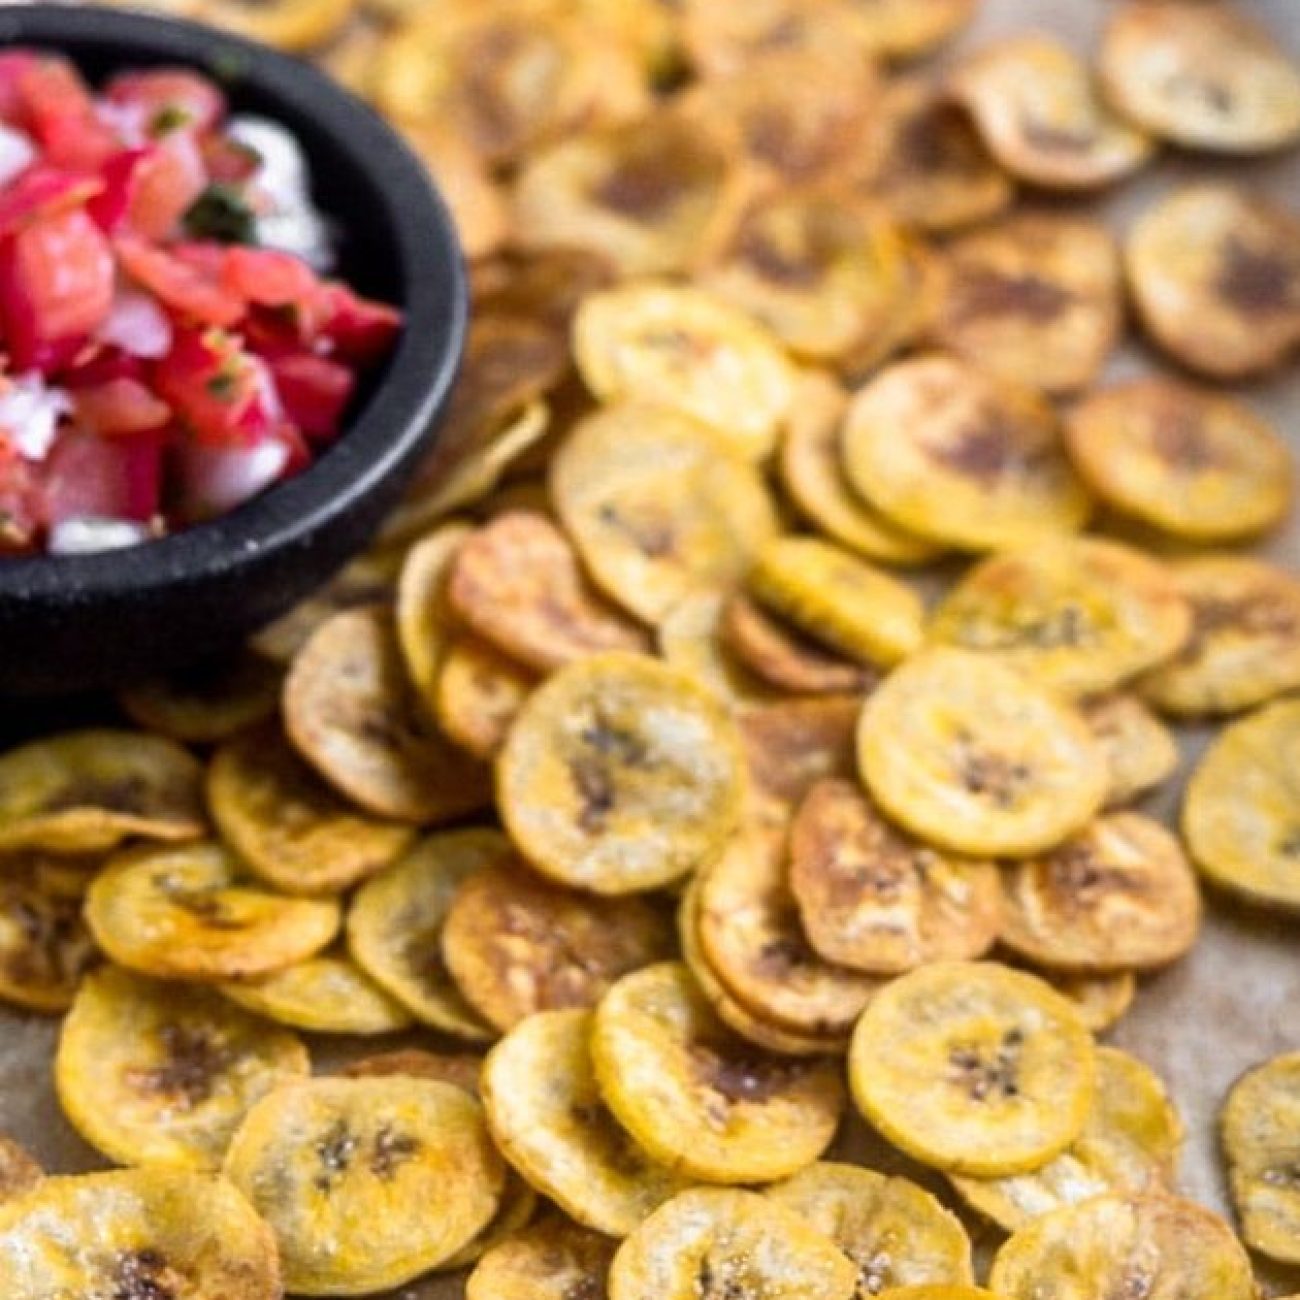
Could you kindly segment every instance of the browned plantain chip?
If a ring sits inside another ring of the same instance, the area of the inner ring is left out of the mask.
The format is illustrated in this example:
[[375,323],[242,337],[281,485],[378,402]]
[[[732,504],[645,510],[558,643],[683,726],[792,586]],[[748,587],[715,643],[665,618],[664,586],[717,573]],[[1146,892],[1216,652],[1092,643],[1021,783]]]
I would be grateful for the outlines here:
[[191,673],[128,688],[118,695],[123,709],[138,726],[183,743],[204,744],[220,742],[272,717],[278,707],[281,673],[262,657],[246,652],[217,664],[208,664]]
[[433,710],[445,735],[477,758],[487,762],[496,755],[521,707],[537,684],[537,677],[486,642],[467,634],[457,634],[447,647],[434,685]]

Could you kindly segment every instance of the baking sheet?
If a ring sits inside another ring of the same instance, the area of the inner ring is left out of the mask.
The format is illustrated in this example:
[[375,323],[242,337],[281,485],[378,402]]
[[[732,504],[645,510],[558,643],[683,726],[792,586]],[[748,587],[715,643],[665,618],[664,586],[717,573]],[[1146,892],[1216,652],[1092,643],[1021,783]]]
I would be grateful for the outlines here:
[[[1228,1208],[1215,1137],[1215,1117],[1228,1086],[1247,1067],[1282,1051],[1300,1049],[1300,923],[1245,911],[1220,898],[1210,898],[1205,932],[1194,953],[1178,966],[1143,983],[1134,1008],[1113,1034],[1112,1041],[1150,1063],[1170,1085],[1189,1131],[1180,1185],[1185,1193],[1225,1213]],[[78,1138],[60,1114],[49,1074],[58,1021],[19,1015],[0,1006],[0,1127],[26,1144],[52,1172],[77,1172],[105,1164]],[[1300,209],[1300,153],[1286,157],[1238,164],[1167,158],[1095,206],[1118,231],[1155,196],[1184,179],[1213,176],[1253,186]],[[1091,49],[1106,13],[1118,0],[985,0],[979,19],[952,51],[969,50],[1001,34],[1033,26],[1056,33],[1080,51]],[[1300,460],[1300,365],[1249,389],[1250,400],[1279,424]],[[1242,7],[1261,16],[1300,58],[1300,4],[1295,0],[1242,0]],[[933,1181],[878,1145],[855,1124],[843,1135],[838,1150]],[[1184,771],[1147,809],[1168,819],[1176,817],[1184,774],[1209,732],[1186,730]],[[461,1278],[431,1278],[388,1294],[387,1300],[462,1300]],[[1109,378],[1120,378],[1160,367],[1162,362],[1135,344],[1116,357]],[[1288,530],[1263,549],[1274,558],[1294,565],[1300,561],[1300,514],[1298,510]],[[1259,1264],[1266,1296],[1300,1292],[1300,1269],[1277,1269]],[[311,1045],[319,1070],[367,1047],[318,1040]]]

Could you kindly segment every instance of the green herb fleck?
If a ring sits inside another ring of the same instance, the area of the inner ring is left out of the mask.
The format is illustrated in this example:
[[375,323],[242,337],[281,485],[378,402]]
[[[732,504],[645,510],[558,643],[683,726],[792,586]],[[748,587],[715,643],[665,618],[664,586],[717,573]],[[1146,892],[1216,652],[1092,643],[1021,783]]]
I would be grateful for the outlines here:
[[228,402],[234,397],[236,390],[238,377],[233,368],[225,367],[217,372],[206,381],[205,387],[208,394],[219,401]]
[[161,137],[188,124],[191,120],[191,115],[185,108],[179,105],[169,105],[157,111],[149,125],[149,133],[155,137]]
[[183,225],[186,232],[192,238],[214,240],[225,243],[248,244],[256,243],[254,213],[242,193],[237,187],[221,182],[210,183],[184,214]]

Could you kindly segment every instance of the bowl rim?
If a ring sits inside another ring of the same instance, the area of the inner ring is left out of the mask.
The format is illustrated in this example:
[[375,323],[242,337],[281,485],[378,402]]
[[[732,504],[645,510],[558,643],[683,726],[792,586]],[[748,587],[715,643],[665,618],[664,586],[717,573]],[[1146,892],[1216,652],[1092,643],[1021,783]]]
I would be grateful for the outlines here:
[[[193,68],[219,81],[251,84],[293,117],[305,117],[374,176],[385,207],[404,293],[404,327],[385,373],[339,438],[302,472],[219,517],[137,545],[86,554],[0,557],[0,602],[38,602],[42,609],[73,611],[90,603],[201,582],[210,577],[238,578],[240,570],[299,545],[412,461],[448,396],[460,366],[468,320],[468,284],[464,261],[450,211],[414,152],[375,111],[303,60],[200,23],[143,12],[61,3],[0,3],[0,48],[24,43],[58,52],[75,42],[123,45],[122,68],[131,67],[130,45],[139,47],[142,59]],[[447,297],[427,291],[440,282],[451,290]]]

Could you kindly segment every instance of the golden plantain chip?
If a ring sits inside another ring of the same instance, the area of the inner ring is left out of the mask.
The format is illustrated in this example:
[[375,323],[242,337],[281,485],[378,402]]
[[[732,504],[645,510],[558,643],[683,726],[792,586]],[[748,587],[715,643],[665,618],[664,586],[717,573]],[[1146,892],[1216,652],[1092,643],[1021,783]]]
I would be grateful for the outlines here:
[[552,463],[550,481],[558,515],[593,579],[607,595],[643,621],[657,625],[682,598],[703,587],[728,586],[742,577],[760,547],[778,531],[774,500],[755,467],[739,456],[708,427],[668,408],[618,403],[582,421],[559,448]]
[[558,882],[602,894],[625,894],[657,888],[685,876],[716,853],[739,819],[745,786],[740,735],[725,706],[692,678],[647,657],[624,654],[594,655],[559,672],[528,698],[497,760],[498,812],[517,847],[539,871]]
[[1186,560],[1173,567],[1174,577],[1192,609],[1192,633],[1181,653],[1142,679],[1144,697],[1161,711],[1178,716],[1221,715],[1252,707],[1300,686],[1300,584],[1290,573],[1251,558],[1230,556]]
[[221,836],[253,874],[285,893],[310,895],[340,893],[390,863],[415,840],[412,828],[366,815],[338,794],[297,754],[278,726],[259,729],[227,742],[215,754],[208,771],[207,794],[210,811]]
[[649,901],[637,897],[599,898],[551,884],[516,862],[500,862],[481,868],[458,886],[446,916],[442,936],[443,960],[464,997],[487,1022],[503,1033],[538,1011],[593,1007],[615,979],[670,955],[671,926],[668,917]]
[[919,648],[923,640],[924,606],[919,596],[899,580],[884,573],[832,543],[814,537],[786,535],[769,541],[759,552],[746,580],[748,588],[761,603],[814,639],[833,648],[857,662],[888,668]]
[[538,1012],[514,1027],[488,1055],[481,1080],[490,1129],[502,1153],[527,1181],[583,1225],[616,1237],[627,1236],[655,1209],[684,1188],[685,1181],[642,1151],[608,1111],[598,1089],[590,1055],[591,1013],[578,1009]]
[[1015,182],[992,160],[967,116],[920,76],[896,78],[886,87],[875,108],[876,147],[863,168],[860,189],[882,201],[896,220],[921,230],[941,233],[993,218],[1011,205],[1015,196]]
[[0,1205],[29,1191],[37,1185],[44,1176],[44,1171],[34,1158],[22,1147],[4,1134],[0,1134]]
[[960,1221],[928,1192],[906,1178],[891,1177],[853,1165],[820,1161],[784,1182],[767,1189],[765,1195],[799,1215],[836,1244],[859,1270],[854,1300],[868,1300],[882,1293],[892,1295],[897,1287],[925,1283],[968,1284],[974,1281],[970,1239]]
[[1071,459],[1091,490],[1116,511],[1175,538],[1201,542],[1234,541],[1256,535],[1282,521],[1291,500],[1291,458],[1287,446],[1271,425],[1247,406],[1234,398],[1161,377],[1134,380],[1095,392],[1073,409],[1066,418],[1065,435]]
[[316,630],[292,664],[285,686],[284,710],[287,733],[297,750],[330,784],[369,813],[399,821],[426,824],[455,820],[490,804],[489,776],[419,715],[387,610],[359,609],[336,614]]
[[590,654],[619,650],[633,652],[648,650],[648,635],[591,586],[569,541],[556,525],[539,513],[515,511],[500,515],[474,531],[457,547],[445,591],[451,611],[474,633],[523,666],[543,675]]
[[219,1170],[229,1140],[249,1109],[271,1091],[310,1074],[308,1051],[293,1033],[273,1026],[204,988],[180,988],[109,967],[88,976],[63,1024],[53,1071],[60,1103],[67,1118],[84,1138],[114,1162],[130,1165],[161,1165],[207,1171]]
[[450,603],[448,597],[449,579],[461,547],[474,530],[463,522],[446,522],[411,546],[402,565],[394,605],[394,623],[398,644],[406,674],[423,708],[430,709],[444,658],[453,635]]
[[1271,1258],[1292,1264],[1300,1263],[1300,1053],[1281,1055],[1251,1069],[1233,1084],[1219,1119],[1224,1152],[1229,1167],[1232,1195],[1246,1244]]
[[878,682],[877,672],[826,647],[789,622],[772,613],[740,590],[728,597],[719,630],[725,647],[736,661],[771,689],[799,694],[819,694],[856,692],[864,694]]
[[1143,325],[1158,345],[1185,366],[1220,380],[1246,377],[1280,364],[1300,340],[1300,219],[1260,195],[1223,184],[1206,182],[1182,187],[1148,208],[1130,229],[1125,248],[1125,262],[1131,293]]
[[367,1056],[349,1063],[341,1072],[345,1077],[389,1077],[395,1075],[426,1079],[453,1084],[478,1097],[482,1057],[466,1052],[455,1053],[433,1052],[421,1049],[400,1049],[394,1051]]
[[444,733],[458,745],[483,762],[491,760],[499,750],[515,718],[537,683],[537,677],[477,637],[456,634],[447,646],[434,688],[433,703],[434,713]]
[[925,1284],[923,1285],[892,1288],[885,1292],[881,1293],[885,1300],[1001,1300],[995,1294],[980,1287],[957,1284]]
[[410,1014],[344,953],[325,953],[256,979],[221,982],[218,989],[232,1002],[271,1021],[315,1033],[366,1036],[397,1032],[413,1023]]
[[512,851],[506,838],[495,830],[471,829],[431,834],[389,868],[362,886],[355,896],[347,918],[346,934],[349,952],[362,970],[425,1024],[460,1038],[481,1042],[491,1037],[491,1030],[463,998],[445,965],[442,953],[442,932],[455,890],[477,870],[508,859]]
[[204,832],[200,766],[188,752],[169,739],[122,730],[99,729],[69,732],[32,741],[0,754],[0,851],[42,849],[57,853],[94,853],[112,849],[129,836],[168,841],[195,839]]
[[1105,807],[1121,807],[1161,785],[1177,768],[1180,756],[1178,746],[1172,734],[1136,696],[1121,693],[1099,697],[1082,705],[1083,718],[1104,753],[1109,779]]
[[98,952],[81,915],[85,883],[74,878],[70,883],[50,874],[51,860],[55,871],[61,870],[59,862],[33,852],[0,859],[0,1000],[29,1011],[54,1014],[69,1008],[83,976],[98,961]]
[[685,1192],[663,1206],[619,1247],[609,1274],[609,1300],[713,1300],[750,1296],[771,1300],[851,1300],[855,1293],[855,1271],[849,1259],[799,1214],[753,1192],[718,1188],[700,1188]]
[[656,629],[659,654],[672,667],[687,674],[723,701],[731,703],[761,699],[770,693],[767,685],[744,666],[724,641],[724,627],[730,595],[722,589],[703,588],[687,595],[672,608]]
[[1300,138],[1300,76],[1292,60],[1263,25],[1232,4],[1206,6],[1196,3],[1143,0],[1112,11],[1100,47],[1098,69],[1105,96],[1118,111],[1147,132],[1185,147],[1229,154],[1251,154],[1284,146]]
[[187,1171],[151,1168],[43,1179],[33,1190],[0,1206],[0,1292],[9,1300],[50,1300],[54,1297],[110,1297],[114,1300],[167,1300],[279,1300],[283,1293],[275,1240],[270,1230],[239,1192],[223,1179]]
[[796,509],[814,526],[833,540],[868,559],[894,565],[912,565],[928,561],[940,554],[937,547],[896,527],[848,484],[841,461],[839,439],[840,429],[848,404],[848,395],[838,382],[823,372],[808,370],[797,378],[794,402],[777,465],[781,483]]
[[1136,978],[1131,971],[1107,975],[1086,975],[1050,970],[1035,970],[1036,974],[1069,1000],[1088,1029],[1095,1034],[1101,1034],[1119,1022],[1131,1007],[1137,992]]
[[1265,905],[1300,911],[1300,792],[1294,779],[1300,763],[1300,699],[1279,700],[1224,729],[1206,751],[1188,782],[1182,814],[1182,830],[1193,862],[1211,882]]
[[843,1087],[834,1062],[794,1061],[763,1053],[728,1030],[716,1016],[684,965],[664,963],[622,978],[606,995],[596,1010],[590,1048],[602,1097],[617,1120],[652,1157],[698,1181],[738,1183],[771,1180],[792,1175],[819,1157],[833,1137],[843,1106]]
[[855,1101],[864,1116],[888,1140],[915,1159],[953,1173],[996,1178],[1036,1169],[1064,1151],[1082,1132],[1095,1094],[1095,1053],[1092,1039],[1072,1005],[1041,980],[996,963],[934,963],[902,976],[880,990],[860,1019],[849,1055],[849,1075]]
[[788,882],[784,832],[771,828],[751,826],[735,836],[718,859],[702,871],[698,879],[695,928],[703,960],[724,988],[756,1017],[798,1036],[846,1043],[855,1021],[879,986],[878,980],[827,962],[808,944]]
[[938,298],[928,332],[932,345],[978,365],[991,377],[1058,395],[1078,391],[1094,380],[1119,339],[1123,328],[1122,277],[1118,245],[1105,227],[1095,220],[1073,216],[1030,213],[1015,215],[961,236],[946,246],[938,260]]
[[197,0],[197,17],[206,22],[221,27],[245,38],[291,52],[299,53],[324,46],[347,24],[355,9],[355,0],[249,0]]
[[887,815],[924,840],[964,854],[1026,856],[1053,848],[1097,813],[1107,793],[1108,776],[1102,750],[1079,715],[1050,690],[989,657],[962,650],[928,649],[894,671],[868,700],[858,731],[858,762],[866,786]]
[[344,88],[363,100],[369,101],[373,96],[379,52],[383,42],[383,30],[368,13],[363,12],[355,15],[323,50],[314,54],[313,63]]
[[978,551],[1033,544],[1054,535],[1079,531],[1091,513],[1091,502],[1066,459],[1053,410],[1029,391],[995,383],[967,363],[933,354],[896,363],[870,381],[853,399],[842,435],[846,470],[850,484],[898,526],[940,544]]
[[465,1300],[607,1300],[606,1279],[617,1243],[605,1235],[582,1227],[557,1213],[548,1213],[541,1220],[505,1238],[485,1253],[466,1281]]
[[1100,1296],[1140,1295],[1155,1300],[1253,1300],[1257,1295],[1249,1259],[1227,1225],[1216,1215],[1193,1202],[1162,1194],[1100,1196],[1036,1219],[1009,1239],[997,1254],[989,1280],[996,1294],[1010,1300],[1088,1300]]
[[1178,959],[1192,948],[1200,928],[1202,909],[1195,875],[1177,839],[1157,821],[1138,813],[1122,812],[1101,817],[1049,854],[1015,864],[1005,876],[1005,907],[1001,940],[1007,947],[1039,966],[1091,974],[1109,974],[1160,967]]
[[471,286],[475,308],[485,313],[540,322],[567,338],[575,313],[588,297],[609,287],[614,281],[614,274],[608,263],[596,254],[579,248],[556,248],[512,256],[493,263],[482,263],[470,268]]
[[1079,1137],[1059,1156],[1033,1172],[997,1179],[979,1179],[955,1175],[951,1181],[964,1200],[1006,1232],[1016,1232],[1044,1214],[1106,1194],[1139,1194],[1171,1189],[1184,1133],[1180,1119],[1159,1077],[1140,1060],[1116,1049],[1102,1047],[1097,1050],[1097,1088],[1091,1112]]
[[1070,191],[1095,189],[1114,183],[1140,168],[1152,155],[1155,147],[1147,136],[1111,113],[1098,97],[1090,69],[1074,52],[1051,36],[1037,31],[1004,38],[962,61],[947,80],[949,94],[969,111],[987,148],[1001,166],[1018,179],[1045,188]]
[[1176,654],[1186,642],[1192,629],[1192,611],[1168,566],[1124,544],[1090,537],[1044,541],[985,559],[968,572],[936,610],[929,625],[930,642],[974,652],[1007,665],[1073,698],[1107,692]]
[[180,846],[146,846],[117,854],[94,880],[86,897],[85,919],[98,946],[113,962],[143,974],[175,980],[211,980],[268,974],[305,959],[324,949],[338,933],[341,917],[338,901],[289,897],[273,892],[245,875],[243,866],[226,847],[214,841]]
[[729,449],[744,458],[760,462],[771,453],[790,411],[794,393],[794,371],[776,338],[740,309],[700,289],[655,281],[624,284],[590,296],[578,310],[573,327],[573,345],[578,369],[591,392],[603,402],[641,402],[672,409],[708,425]]
[[808,944],[826,961],[877,975],[899,974],[932,961],[975,959],[988,951],[998,937],[1002,918],[1001,880],[994,864],[945,855],[914,840],[885,820],[856,781],[829,777],[813,785],[799,807],[789,831],[789,885]]
[[221,742],[273,717],[279,704],[281,673],[265,659],[247,652],[217,664],[210,664],[184,675],[129,688],[121,692],[118,699],[124,711],[138,726],[183,743],[206,744]]
[[536,153],[521,169],[514,184],[512,218],[515,241],[527,251],[582,248],[604,258],[623,277],[676,274],[697,266],[729,231],[753,183],[747,169],[714,138],[702,133],[685,115],[665,109],[633,124],[578,135]]
[[316,1079],[278,1090],[252,1108],[232,1140],[224,1167],[225,1174],[268,1222],[277,1239],[287,1289],[305,1295],[358,1295],[401,1285],[445,1262],[472,1241],[496,1213],[504,1183],[504,1167],[490,1140],[480,1105],[456,1086],[426,1079],[397,1077]]
[[979,0],[853,0],[853,6],[865,22],[869,49],[884,59],[895,61],[911,60],[930,53],[950,39],[973,19]]

